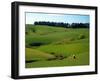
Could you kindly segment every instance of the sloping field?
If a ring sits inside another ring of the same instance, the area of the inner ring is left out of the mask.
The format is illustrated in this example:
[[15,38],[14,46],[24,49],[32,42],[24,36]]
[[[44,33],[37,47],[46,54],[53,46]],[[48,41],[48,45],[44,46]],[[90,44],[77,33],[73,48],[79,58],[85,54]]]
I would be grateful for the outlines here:
[[[35,25],[37,26],[31,25],[26,25],[26,40],[25,38],[26,44],[26,58],[26,68],[43,67],[49,67],[64,66],[87,65],[89,64],[89,29],[87,28],[81,28],[77,29],[67,28],[57,27],[47,26]],[[85,57],[85,61],[84,59]]]

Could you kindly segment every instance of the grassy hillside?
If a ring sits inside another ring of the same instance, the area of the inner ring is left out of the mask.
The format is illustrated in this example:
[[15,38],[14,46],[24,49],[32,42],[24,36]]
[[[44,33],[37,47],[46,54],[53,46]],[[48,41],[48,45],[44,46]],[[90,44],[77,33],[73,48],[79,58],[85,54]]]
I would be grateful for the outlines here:
[[50,54],[48,54],[44,52],[34,49],[28,48],[26,48],[26,61],[34,60],[38,61],[39,60],[44,60],[50,58],[54,58],[54,56]]
[[[82,28],[74,29],[70,28],[54,27],[50,26],[36,25],[37,26],[31,25],[26,25],[26,30],[25,34],[26,34],[25,38],[26,50],[26,68],[43,67],[50,67],[63,66],[67,66],[84,65],[88,65],[89,63],[89,29],[87,28]],[[86,59],[84,62],[84,58]]]

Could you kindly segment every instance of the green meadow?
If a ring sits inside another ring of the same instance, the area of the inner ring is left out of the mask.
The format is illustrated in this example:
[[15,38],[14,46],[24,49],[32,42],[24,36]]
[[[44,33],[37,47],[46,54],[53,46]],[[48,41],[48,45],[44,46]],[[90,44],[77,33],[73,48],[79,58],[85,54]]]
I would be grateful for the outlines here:
[[76,66],[89,65],[89,28],[69,28],[57,27],[42,25],[36,25],[26,24],[25,37],[25,67],[27,68],[31,68],[48,67],[53,67],[70,66]]

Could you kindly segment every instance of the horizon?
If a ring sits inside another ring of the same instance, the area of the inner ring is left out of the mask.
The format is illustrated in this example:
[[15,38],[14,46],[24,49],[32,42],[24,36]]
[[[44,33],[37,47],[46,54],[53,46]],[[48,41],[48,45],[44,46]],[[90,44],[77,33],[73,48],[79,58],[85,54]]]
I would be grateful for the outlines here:
[[34,24],[34,22],[44,22],[42,21],[47,22],[51,22],[62,23],[60,22],[65,23],[70,23],[68,24],[77,23],[89,23],[90,19],[89,15],[85,15],[71,14],[55,14],[51,13],[53,14],[49,13],[38,13],[34,12],[36,13],[32,12],[34,13],[26,12],[25,14],[26,20],[25,21],[26,23],[24,24]]
[[[36,21],[32,24],[28,24],[31,25],[32,25],[36,22],[50,22],[48,21]],[[88,23],[75,23],[76,24],[90,24]],[[70,25],[74,23],[68,23],[67,22],[63,24],[69,24]],[[64,22],[52,22],[55,23],[62,23]],[[52,23],[51,21],[50,23]]]

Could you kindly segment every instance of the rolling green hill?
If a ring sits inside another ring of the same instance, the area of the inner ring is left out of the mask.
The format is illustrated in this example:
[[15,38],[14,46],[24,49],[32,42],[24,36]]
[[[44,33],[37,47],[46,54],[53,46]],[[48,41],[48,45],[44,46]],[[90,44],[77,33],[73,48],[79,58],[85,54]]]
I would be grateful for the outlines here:
[[[50,67],[63,66],[67,66],[84,65],[88,65],[89,63],[89,29],[87,28],[80,28],[74,29],[70,28],[54,27],[50,26],[36,25],[26,25],[26,30],[25,34],[26,34],[25,38],[26,50],[26,68],[43,67]],[[84,62],[84,58],[86,59]]]

